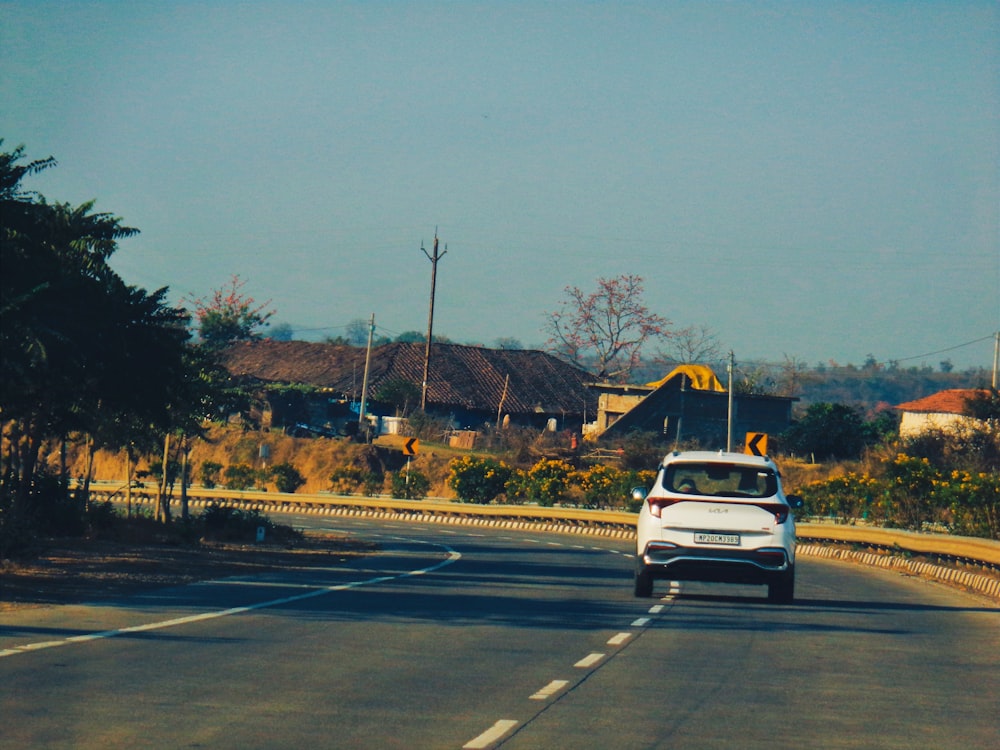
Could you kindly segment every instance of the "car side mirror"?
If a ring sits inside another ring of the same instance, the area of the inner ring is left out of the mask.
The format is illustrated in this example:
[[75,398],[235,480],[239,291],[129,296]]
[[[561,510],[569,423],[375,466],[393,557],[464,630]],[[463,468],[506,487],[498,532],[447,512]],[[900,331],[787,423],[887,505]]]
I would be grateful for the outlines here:
[[645,487],[639,486],[635,486],[631,491],[631,495],[632,499],[641,502],[645,501],[648,493]]
[[804,503],[803,499],[799,496],[794,494],[786,496],[786,499],[790,507],[794,509],[799,509],[803,507]]

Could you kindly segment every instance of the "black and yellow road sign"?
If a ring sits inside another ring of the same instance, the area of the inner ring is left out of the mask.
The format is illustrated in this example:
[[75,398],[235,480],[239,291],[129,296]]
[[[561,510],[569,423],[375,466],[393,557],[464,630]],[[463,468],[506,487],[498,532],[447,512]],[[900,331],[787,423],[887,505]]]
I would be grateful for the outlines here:
[[768,435],[764,433],[747,432],[746,437],[744,453],[757,456],[767,456],[767,451]]

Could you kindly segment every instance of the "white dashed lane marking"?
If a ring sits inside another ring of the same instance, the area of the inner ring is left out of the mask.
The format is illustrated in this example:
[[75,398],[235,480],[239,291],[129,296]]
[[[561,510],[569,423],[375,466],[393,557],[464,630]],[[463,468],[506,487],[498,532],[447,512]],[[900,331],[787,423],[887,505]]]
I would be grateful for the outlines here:
[[570,684],[568,680],[553,680],[543,688],[530,696],[531,700],[547,700]]
[[515,720],[506,719],[497,721],[492,727],[462,746],[464,750],[484,750],[492,745],[513,729],[519,722]]
[[[461,559],[461,554],[443,545],[433,545],[442,547],[447,555],[446,559],[424,568],[390,575],[385,575],[328,586],[310,587],[302,593],[262,602],[220,610],[208,611],[161,621],[74,636],[60,640],[23,644],[0,650],[0,658],[56,647],[118,637],[124,635],[159,630],[272,608],[338,592],[409,577],[417,577],[436,571]],[[216,585],[221,582],[207,582]]]
[[598,663],[604,658],[605,654],[601,653],[592,653],[575,663],[573,667],[582,668],[588,668]]

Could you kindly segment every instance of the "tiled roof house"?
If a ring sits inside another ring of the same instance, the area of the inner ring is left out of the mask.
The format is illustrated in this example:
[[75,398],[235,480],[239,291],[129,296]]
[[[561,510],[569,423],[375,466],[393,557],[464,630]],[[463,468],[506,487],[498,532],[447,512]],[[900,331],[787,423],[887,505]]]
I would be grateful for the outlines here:
[[[579,430],[585,415],[595,414],[597,398],[585,385],[593,378],[588,372],[540,351],[498,349],[437,343],[432,346],[427,393],[427,412],[451,415],[459,427],[472,427],[508,414],[515,423],[545,425],[548,419],[556,418],[559,428]],[[346,404],[360,400],[365,369],[366,349],[357,347],[298,341],[257,340],[238,343],[222,352],[222,363],[233,377],[261,385],[307,385],[319,389],[326,398],[312,399],[312,415],[302,415],[303,403],[293,404],[294,391],[289,391],[289,402],[283,405],[272,393],[269,420],[274,427],[302,421],[322,424],[330,420],[315,412],[320,401],[330,405],[328,411],[337,413],[336,402],[340,401],[341,418],[349,417]],[[425,348],[423,343],[393,343],[372,348],[368,372],[368,412],[385,415],[392,411],[377,402],[376,397],[383,385],[399,379],[421,388]]]
[[979,421],[967,415],[967,403],[970,399],[989,393],[982,389],[948,389],[920,399],[900,404],[894,408],[901,412],[900,437],[911,437],[932,430],[948,431],[963,425],[974,425]]

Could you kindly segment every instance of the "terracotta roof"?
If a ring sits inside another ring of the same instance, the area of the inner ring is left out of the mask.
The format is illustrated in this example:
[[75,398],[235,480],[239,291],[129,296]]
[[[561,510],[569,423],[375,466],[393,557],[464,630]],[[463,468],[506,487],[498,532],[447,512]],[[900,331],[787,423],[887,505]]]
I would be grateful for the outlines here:
[[[590,373],[540,351],[491,349],[450,344],[434,344],[432,348],[427,398],[429,405],[459,407],[496,413],[503,400],[503,411],[512,413],[593,414],[596,408],[596,395],[585,386],[592,378]],[[238,343],[222,352],[222,363],[232,375],[274,383],[296,383],[312,385],[351,395],[361,393],[367,351],[363,348],[309,342],[260,340]],[[420,343],[394,343],[372,348],[369,372],[369,393],[376,393],[387,380],[403,379],[418,386],[422,383],[425,344]]]
[[903,411],[919,413],[965,414],[967,409],[966,402],[978,395],[990,393],[984,389],[949,389],[917,400],[899,404],[895,408]]

